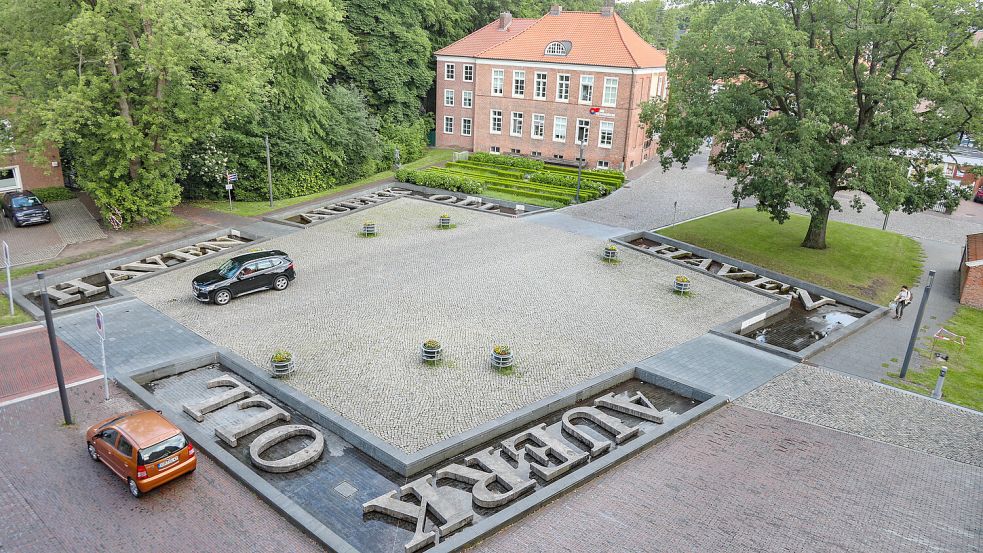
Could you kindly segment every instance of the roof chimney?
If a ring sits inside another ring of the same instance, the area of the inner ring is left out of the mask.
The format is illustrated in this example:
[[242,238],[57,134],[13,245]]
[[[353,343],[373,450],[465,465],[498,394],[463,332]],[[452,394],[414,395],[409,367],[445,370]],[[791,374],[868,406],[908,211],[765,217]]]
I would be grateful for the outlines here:
[[614,9],[615,0],[606,0],[600,11],[602,17],[611,17],[613,13]]
[[511,24],[512,20],[512,15],[509,11],[505,11],[500,13],[499,24],[499,30],[506,31]]
[[549,15],[553,16],[557,16],[561,15],[562,11],[562,7],[558,4],[553,4],[550,9]]

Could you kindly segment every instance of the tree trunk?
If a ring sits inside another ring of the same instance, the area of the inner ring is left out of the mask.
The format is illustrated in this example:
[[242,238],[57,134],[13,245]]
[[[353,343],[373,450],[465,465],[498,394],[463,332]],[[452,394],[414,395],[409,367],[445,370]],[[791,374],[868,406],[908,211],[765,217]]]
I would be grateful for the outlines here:
[[830,210],[830,206],[819,208],[811,214],[808,230],[805,238],[801,245],[806,248],[817,249],[826,249],[826,232]]

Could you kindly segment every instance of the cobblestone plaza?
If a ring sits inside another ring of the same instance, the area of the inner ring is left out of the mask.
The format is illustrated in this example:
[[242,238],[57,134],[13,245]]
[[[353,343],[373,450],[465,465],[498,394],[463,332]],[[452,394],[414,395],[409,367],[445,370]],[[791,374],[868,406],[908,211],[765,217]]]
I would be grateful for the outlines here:
[[[607,371],[644,358],[701,335],[714,326],[768,303],[769,299],[688,270],[695,293],[686,299],[669,293],[673,276],[682,269],[631,251],[622,251],[620,265],[600,262],[605,241],[569,233],[521,219],[513,219],[403,198],[351,217],[342,218],[264,243],[259,247],[285,250],[297,264],[298,277],[286,291],[258,293],[238,298],[225,307],[199,304],[191,295],[190,282],[195,275],[220,265],[231,253],[131,285],[129,289],[146,302],[218,345],[228,347],[263,368],[275,348],[292,350],[299,369],[285,381],[401,449],[413,452]],[[515,374],[503,375],[490,368],[489,355],[494,344],[510,344],[516,356]],[[424,366],[419,359],[420,344],[431,337],[444,345],[445,361],[438,367]],[[373,239],[357,236],[364,219],[375,221],[381,234]],[[436,230],[438,215],[449,211],[457,228]]]

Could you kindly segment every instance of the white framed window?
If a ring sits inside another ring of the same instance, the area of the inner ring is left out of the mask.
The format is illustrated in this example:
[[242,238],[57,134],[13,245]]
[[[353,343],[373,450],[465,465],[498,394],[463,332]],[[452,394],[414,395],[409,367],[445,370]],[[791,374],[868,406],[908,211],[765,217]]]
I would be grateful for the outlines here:
[[498,146],[491,146],[490,149],[490,153],[496,154],[500,153],[500,147]]
[[543,72],[536,72],[534,82],[534,94],[533,98],[539,100],[545,100],[547,92],[547,73]]
[[469,118],[461,118],[461,134],[464,136],[472,136],[472,120]]
[[589,142],[590,120],[588,119],[577,119],[577,123],[575,141],[576,145],[582,143],[586,144]]
[[545,114],[533,114],[532,119],[531,138],[536,139],[543,139],[545,131]]
[[610,165],[608,161],[598,160],[597,162],[597,166],[595,166],[599,169],[608,169]]
[[473,108],[473,91],[468,90],[464,90],[462,93],[462,107],[467,108]]
[[523,113],[519,112],[512,112],[511,114],[510,135],[515,136],[522,136],[523,118]]
[[501,134],[502,130],[502,119],[503,115],[501,110],[490,110],[490,133],[495,134]]
[[513,72],[513,85],[512,96],[520,98],[524,96],[525,84],[525,70],[517,70]]
[[553,135],[553,140],[557,142],[565,142],[566,138],[567,118],[560,116],[554,116]]
[[561,154],[553,154],[553,158],[556,159],[562,160],[565,157]]
[[545,50],[545,55],[566,56],[566,50],[561,42],[554,41],[548,44]]
[[454,118],[451,116],[444,116],[444,128],[443,130],[445,134],[454,134]]
[[493,69],[492,72],[491,91],[491,95],[496,96],[502,96],[504,92],[504,69]]
[[454,107],[454,89],[444,89],[444,106]]
[[533,151],[529,154],[533,157],[542,157],[542,152],[540,151]]
[[511,148],[510,151],[511,154],[517,154],[515,155],[521,154],[521,150],[516,148]]
[[463,65],[462,67],[463,73],[462,80],[466,82],[474,82],[474,65]]
[[617,77],[605,77],[602,100],[602,106],[615,107],[617,102],[618,83],[619,81]]
[[601,121],[599,125],[599,133],[598,146],[602,148],[611,148],[613,144],[614,122],[612,121]]
[[558,74],[557,77],[556,101],[565,102],[569,101],[571,76],[568,74]]
[[19,166],[0,167],[0,191],[22,190],[23,188]]
[[580,79],[580,86],[579,101],[582,103],[591,103],[593,95],[594,77],[593,75],[582,75]]
[[455,64],[451,63],[447,63],[445,66],[445,80],[455,80]]

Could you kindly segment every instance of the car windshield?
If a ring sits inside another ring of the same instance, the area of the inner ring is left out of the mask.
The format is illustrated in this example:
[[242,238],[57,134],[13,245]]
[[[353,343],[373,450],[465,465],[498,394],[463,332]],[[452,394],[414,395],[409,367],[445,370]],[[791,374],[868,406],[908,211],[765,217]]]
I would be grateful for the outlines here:
[[12,198],[12,207],[17,208],[21,208],[37,206],[41,205],[42,203],[37,197],[33,196],[19,196]]
[[240,264],[234,260],[230,259],[223,263],[218,269],[218,273],[225,278],[229,278],[233,277],[240,268]]
[[187,441],[183,434],[178,434],[157,444],[140,450],[139,455],[138,464],[143,465],[150,464],[169,456],[182,450],[187,446]]

